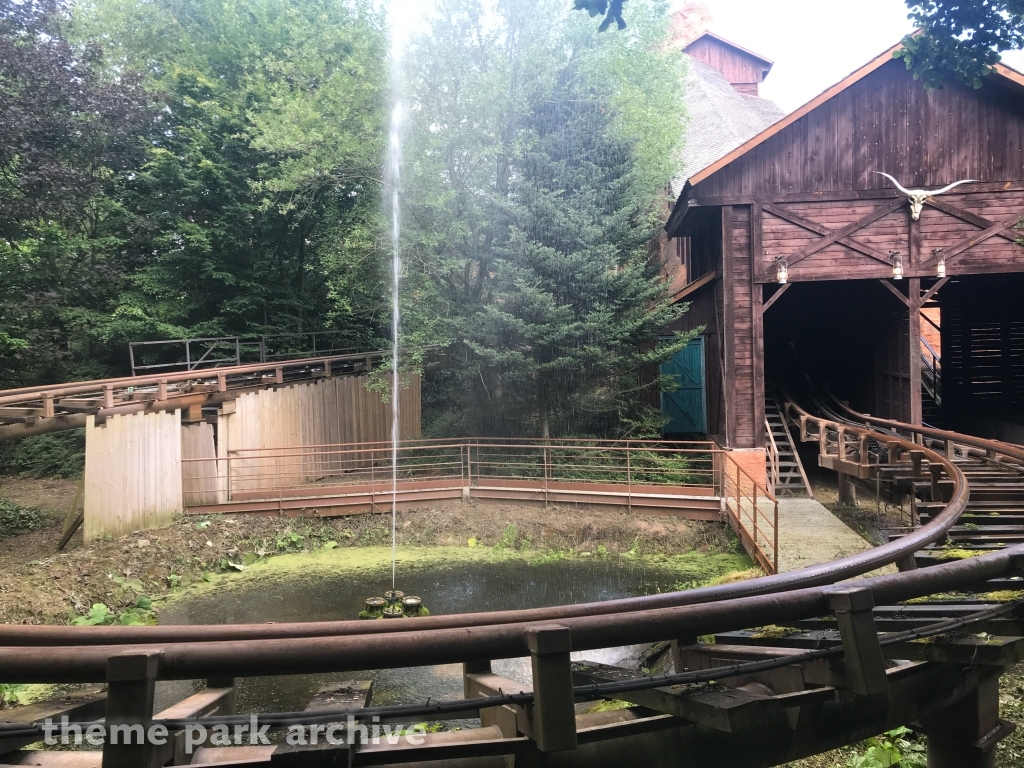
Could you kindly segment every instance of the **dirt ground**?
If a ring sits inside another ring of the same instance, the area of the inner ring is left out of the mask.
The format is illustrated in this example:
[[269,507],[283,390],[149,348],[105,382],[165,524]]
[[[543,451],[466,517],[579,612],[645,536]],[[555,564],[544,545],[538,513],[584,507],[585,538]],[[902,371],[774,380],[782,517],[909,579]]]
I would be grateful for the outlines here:
[[[144,592],[152,597],[225,568],[227,562],[239,562],[248,552],[261,556],[318,548],[331,541],[343,546],[390,544],[390,515],[366,514],[345,517],[290,519],[248,516],[184,517],[171,526],[85,546],[79,531],[62,553],[56,551],[64,516],[75,494],[75,481],[8,481],[4,480],[0,495],[54,512],[51,525],[18,536],[0,537],[0,622],[60,623],[87,612],[91,604],[103,602],[114,611],[128,606],[138,590],[126,590],[113,580],[138,579]],[[548,507],[511,504],[482,504],[455,501],[438,503],[398,515],[398,544],[418,546],[466,546],[470,538],[483,545],[562,551],[595,550],[601,545],[610,553],[634,550],[647,554],[732,551],[736,543],[721,525],[687,522],[671,517],[643,517],[612,509],[565,506]]]

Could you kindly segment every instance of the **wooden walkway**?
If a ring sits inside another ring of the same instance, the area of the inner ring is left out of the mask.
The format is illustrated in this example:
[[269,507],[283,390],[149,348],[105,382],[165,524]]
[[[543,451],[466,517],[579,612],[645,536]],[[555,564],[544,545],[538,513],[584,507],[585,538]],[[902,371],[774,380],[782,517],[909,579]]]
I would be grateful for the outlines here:
[[789,572],[814,564],[827,562],[870,549],[870,544],[817,501],[805,498],[783,498],[778,500],[779,510],[779,572]]

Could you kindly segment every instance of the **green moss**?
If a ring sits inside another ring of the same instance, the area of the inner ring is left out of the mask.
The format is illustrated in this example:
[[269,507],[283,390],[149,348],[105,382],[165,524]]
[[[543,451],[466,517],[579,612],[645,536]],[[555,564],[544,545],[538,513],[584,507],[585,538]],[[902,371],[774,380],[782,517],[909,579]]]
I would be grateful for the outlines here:
[[602,712],[616,711],[633,707],[632,703],[620,700],[601,700],[585,711],[585,714],[590,714]]
[[750,637],[756,639],[780,638],[791,634],[798,633],[800,630],[793,628],[774,625],[767,625],[759,628]]
[[[175,590],[160,598],[160,604],[165,605],[198,595],[214,592],[227,584],[237,584],[249,579],[307,577],[318,571],[328,571],[334,575],[345,574],[374,573],[391,568],[391,546],[361,546],[353,547],[319,548],[309,551],[291,552],[257,560],[242,571],[229,571],[207,575],[203,581],[196,581],[184,588]],[[558,550],[539,551],[525,548],[491,547],[479,545],[474,547],[400,547],[397,553],[398,569],[405,572],[457,568],[467,564],[517,562],[533,565],[581,558],[580,554]],[[669,577],[665,584],[657,587],[658,591],[694,588],[739,572],[749,572],[753,564],[748,556],[737,554],[706,554],[692,552],[678,555],[606,555],[609,559],[620,557],[631,566],[643,565],[654,568]]]
[[936,554],[937,559],[944,560],[959,560],[977,556],[985,552],[981,550],[976,551],[972,550],[952,548],[945,548]]

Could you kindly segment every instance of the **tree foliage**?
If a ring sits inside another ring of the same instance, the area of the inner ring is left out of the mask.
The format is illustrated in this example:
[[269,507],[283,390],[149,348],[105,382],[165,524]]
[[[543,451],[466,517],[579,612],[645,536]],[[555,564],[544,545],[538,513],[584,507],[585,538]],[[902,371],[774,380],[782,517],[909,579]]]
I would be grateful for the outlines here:
[[650,343],[680,312],[669,304],[649,244],[660,228],[666,186],[674,170],[681,133],[681,58],[664,48],[664,6],[654,2],[633,2],[627,33],[604,37],[557,1],[502,0],[490,8],[479,0],[442,0],[429,33],[417,40],[409,60],[413,99],[404,208],[407,230],[403,246],[408,272],[407,332],[448,342],[453,371],[434,394],[436,431],[484,434],[639,434],[657,427],[657,415],[643,405],[642,393],[658,387],[657,364],[686,340],[657,347]]
[[958,0],[922,0],[918,2],[908,2],[911,12],[910,17],[922,32],[904,37],[903,48],[894,55],[904,58],[909,69],[929,87],[940,87],[945,79],[951,76],[975,88],[980,87],[983,78],[1000,59],[1000,52],[1024,48],[1024,0],[983,0],[979,2],[962,2]]
[[387,318],[378,234],[386,51],[384,21],[370,0],[255,0],[244,5],[208,0],[83,0],[69,9],[52,3],[8,4],[0,35],[3,64],[0,89],[5,126],[0,187],[0,360],[6,385],[123,372],[128,340],[322,330],[345,330],[352,346],[378,344]]

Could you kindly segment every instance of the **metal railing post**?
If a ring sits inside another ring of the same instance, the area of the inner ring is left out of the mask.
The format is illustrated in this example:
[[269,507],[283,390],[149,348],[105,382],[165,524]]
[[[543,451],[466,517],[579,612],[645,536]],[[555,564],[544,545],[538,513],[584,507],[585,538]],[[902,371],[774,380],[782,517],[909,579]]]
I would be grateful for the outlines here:
[[631,449],[627,443],[626,451],[627,473],[627,502],[628,512],[631,513],[631,496],[632,492],[631,487]]
[[773,560],[775,573],[779,573],[779,559],[780,555],[779,548],[779,515],[778,502],[777,499],[774,503],[774,511],[773,540],[774,553]]

